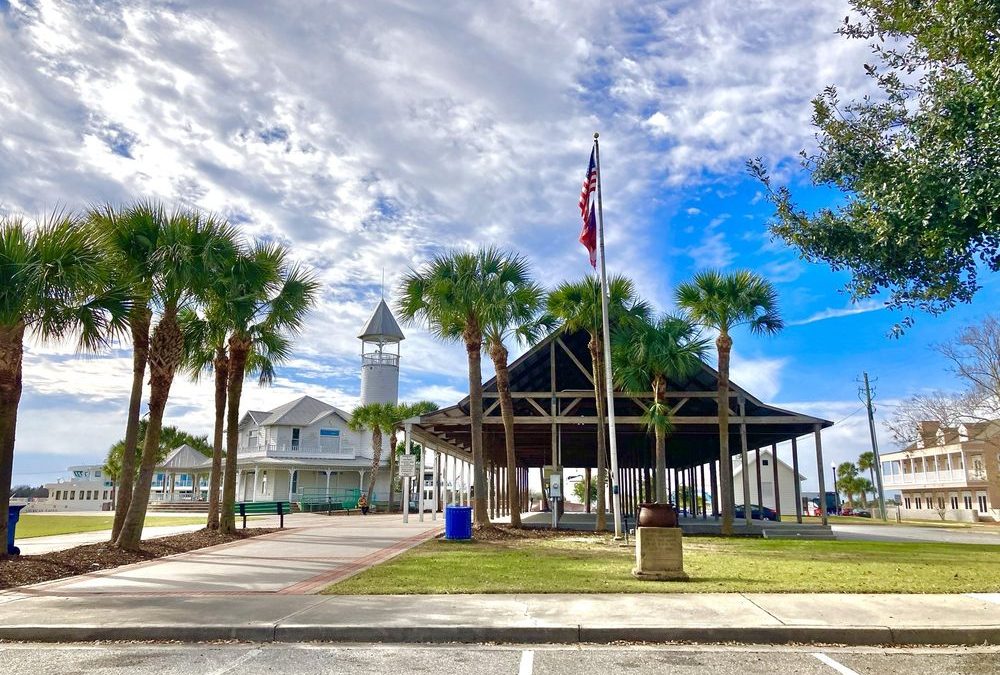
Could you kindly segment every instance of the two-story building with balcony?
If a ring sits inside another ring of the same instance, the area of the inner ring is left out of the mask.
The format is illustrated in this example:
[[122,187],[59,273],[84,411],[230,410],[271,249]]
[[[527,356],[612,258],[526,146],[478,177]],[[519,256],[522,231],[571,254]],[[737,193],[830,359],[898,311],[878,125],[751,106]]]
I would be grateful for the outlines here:
[[975,522],[982,520],[1000,521],[1000,421],[959,425],[955,427],[943,427],[936,422],[921,422],[919,440],[899,452],[881,454],[883,482],[886,491],[898,490],[901,494],[900,514],[902,518]]

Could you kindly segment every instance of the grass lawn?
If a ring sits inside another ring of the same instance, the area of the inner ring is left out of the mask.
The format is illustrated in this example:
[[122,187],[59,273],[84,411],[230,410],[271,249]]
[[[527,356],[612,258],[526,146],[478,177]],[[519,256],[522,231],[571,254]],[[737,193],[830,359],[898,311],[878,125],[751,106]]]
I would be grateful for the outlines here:
[[634,548],[619,547],[604,536],[568,536],[540,539],[512,539],[490,542],[456,542],[434,539],[383,564],[325,589],[328,594],[544,593],[693,592],[797,592],[926,593],[1000,592],[1000,546],[879,542],[766,540],[737,538],[687,537],[684,541],[685,570],[691,578],[686,582],[655,582],[635,580],[630,573],[634,563]]
[[[113,515],[103,516],[72,516],[33,514],[22,514],[19,519],[15,533],[18,540],[35,537],[105,530],[111,530],[113,523]],[[169,526],[205,523],[205,515],[200,516],[148,516],[145,520],[145,526]]]

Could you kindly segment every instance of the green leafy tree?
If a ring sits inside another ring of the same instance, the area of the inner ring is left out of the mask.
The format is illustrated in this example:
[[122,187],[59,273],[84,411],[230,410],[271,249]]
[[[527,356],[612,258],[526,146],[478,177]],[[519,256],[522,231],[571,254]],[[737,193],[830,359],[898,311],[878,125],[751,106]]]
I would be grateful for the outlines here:
[[289,262],[286,247],[276,243],[258,242],[248,249],[239,251],[219,282],[225,293],[217,318],[219,325],[228,329],[227,345],[229,360],[227,391],[226,455],[220,516],[220,530],[227,533],[235,532],[236,474],[238,457],[239,415],[243,384],[248,374],[257,369],[261,385],[269,383],[273,376],[273,365],[285,361],[290,351],[291,337],[300,331],[304,318],[313,305],[319,286],[312,274]]
[[[507,471],[507,494],[516,495],[519,491],[516,471],[510,469],[516,466],[514,412],[509,383],[508,361],[509,353],[504,341],[513,338],[522,344],[529,344],[538,340],[545,331],[546,325],[539,317],[545,295],[543,288],[531,280],[528,262],[523,256],[493,248],[480,250],[481,264],[491,282],[483,291],[490,297],[484,322],[484,331],[488,352],[494,366],[501,413],[505,435],[505,448]],[[510,526],[521,527],[521,521],[519,509],[511,509]]]
[[[162,426],[156,460],[157,465],[172,451],[185,444],[190,446],[207,457],[211,456],[212,448],[206,435],[194,435],[182,430],[175,426]],[[116,485],[121,485],[125,463],[124,456],[127,445],[125,439],[121,439],[110,447],[103,466],[104,473],[111,479],[116,481]],[[148,425],[147,420],[140,420],[137,430],[138,445],[143,445]],[[134,448],[133,473],[138,472],[139,450]]]
[[148,358],[150,385],[148,425],[143,444],[140,465],[129,506],[115,545],[122,549],[133,550],[139,547],[149,498],[152,478],[160,445],[163,417],[176,371],[183,365],[185,345],[180,319],[180,311],[202,299],[212,280],[230,265],[235,255],[236,237],[227,223],[199,212],[178,210],[167,216],[160,230],[147,282],[151,292],[151,306],[156,308],[157,319],[150,338]]
[[163,206],[151,201],[140,201],[124,207],[116,207],[109,204],[92,210],[88,215],[88,222],[98,234],[109,265],[120,272],[132,301],[127,320],[132,349],[132,378],[123,444],[127,450],[117,455],[122,464],[116,487],[116,508],[112,527],[111,542],[117,539],[130,505],[138,466],[139,430],[142,398],[148,359],[152,314],[153,284],[162,229],[167,219]]
[[[111,272],[104,263],[95,233],[81,225],[77,218],[69,215],[57,214],[33,226],[16,217],[0,217],[0,513],[6,513],[9,506],[18,409],[22,391],[23,365],[23,346],[26,335],[45,342],[74,337],[81,350],[94,351],[105,347],[108,340],[124,331],[129,305],[128,295],[119,288],[107,285]],[[0,520],[0,542],[7,542],[7,518]],[[7,557],[6,546],[1,546],[0,559]]]
[[[573,486],[573,492],[576,497],[582,504],[587,504],[589,500],[585,498],[585,493],[587,488],[585,482],[581,480],[574,483]],[[597,486],[593,483],[590,484],[589,504],[595,504],[598,498],[598,491]]]
[[[832,85],[813,100],[813,123],[817,130],[817,150],[803,161],[815,184],[840,190],[839,205],[808,213],[796,206],[787,187],[774,187],[760,159],[750,163],[750,171],[764,183],[778,214],[772,231],[814,261],[823,261],[852,274],[847,288],[855,298],[868,298],[889,290],[888,305],[940,313],[960,302],[969,302],[980,287],[979,271],[1000,269],[1000,89],[997,27],[1000,23],[1000,6],[997,2],[909,0],[851,0],[857,19],[847,18],[839,31],[844,37],[871,41],[875,62],[864,67],[881,94],[845,103]],[[897,332],[913,321],[906,316]]]
[[[860,454],[858,459],[857,466],[860,472],[863,472],[867,471],[869,475],[868,484],[871,485],[875,485],[875,477],[874,473],[876,466],[875,456],[873,451],[867,451]],[[864,492],[872,491],[872,489],[870,488]]]
[[466,351],[468,366],[471,438],[474,484],[474,524],[478,528],[490,526],[486,500],[487,490],[482,427],[483,419],[482,356],[484,336],[493,315],[492,304],[496,299],[490,289],[499,283],[497,279],[503,268],[497,264],[498,256],[493,248],[482,251],[455,251],[439,255],[418,269],[409,271],[401,281],[397,311],[406,324],[423,323],[438,339],[462,342]]
[[655,435],[655,487],[656,501],[663,504],[667,502],[666,447],[666,436],[672,429],[669,403],[666,398],[668,379],[680,380],[694,374],[700,369],[709,343],[701,338],[699,328],[684,317],[666,315],[658,319],[636,321],[616,332],[613,339],[613,361],[615,378],[624,390],[638,392],[652,390],[653,400],[644,413],[644,420]]
[[853,498],[858,489],[858,468],[853,462],[843,462],[837,466],[837,484],[839,491],[845,495],[847,502],[853,504]]
[[717,402],[719,422],[720,502],[722,517],[721,531],[725,535],[732,535],[734,513],[732,501],[732,465],[729,448],[729,384],[730,358],[733,341],[730,333],[737,327],[746,326],[752,334],[774,334],[783,328],[783,322],[778,312],[776,292],[770,282],[749,271],[738,271],[727,274],[716,270],[699,272],[692,281],[681,284],[676,291],[677,302],[694,321],[719,333],[716,342],[718,361],[718,397]]
[[[546,302],[546,317],[542,320],[548,324],[560,323],[566,332],[586,331],[590,337],[588,348],[591,359],[591,378],[594,388],[598,419],[597,432],[597,474],[595,480],[598,493],[596,530],[603,531],[606,527],[607,437],[605,426],[607,411],[605,395],[605,373],[603,347],[602,311],[599,279],[595,276],[589,276],[579,281],[563,283],[550,293]],[[612,333],[622,324],[648,318],[651,312],[650,306],[639,298],[632,281],[620,274],[609,278],[609,323]]]
[[[437,410],[438,406],[431,401],[421,401],[414,403],[398,403],[396,413],[397,421],[390,434],[390,447],[394,444],[395,439],[399,432],[403,431],[403,421],[410,418],[419,416]],[[390,456],[390,476],[392,480],[396,480],[395,458],[400,454],[405,454],[405,443],[395,444],[397,452]],[[393,508],[394,492],[391,488],[388,505],[390,512]],[[422,449],[419,445],[411,441],[411,448]],[[394,481],[393,486],[398,485]]]

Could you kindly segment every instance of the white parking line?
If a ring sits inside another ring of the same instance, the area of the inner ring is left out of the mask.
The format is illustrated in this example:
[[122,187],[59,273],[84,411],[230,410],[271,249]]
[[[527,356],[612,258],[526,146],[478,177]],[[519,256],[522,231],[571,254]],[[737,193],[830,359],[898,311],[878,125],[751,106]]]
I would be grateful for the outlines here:
[[534,650],[526,650],[522,652],[519,668],[519,675],[532,675],[533,671],[533,666]]
[[262,648],[258,647],[246,652],[235,659],[228,664],[214,671],[211,675],[223,675],[232,672],[249,660],[255,657],[262,652]]
[[832,668],[842,675],[859,675],[857,672],[841,664],[830,657],[823,653],[812,653],[813,656],[826,665]]

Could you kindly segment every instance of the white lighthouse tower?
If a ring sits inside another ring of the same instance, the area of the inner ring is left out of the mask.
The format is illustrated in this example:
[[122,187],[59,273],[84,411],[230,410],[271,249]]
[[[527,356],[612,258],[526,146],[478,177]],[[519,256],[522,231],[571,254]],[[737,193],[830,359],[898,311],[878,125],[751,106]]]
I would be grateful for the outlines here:
[[385,301],[381,299],[374,312],[358,337],[362,342],[362,365],[361,404],[376,402],[398,403],[399,367],[399,344],[405,337]]

